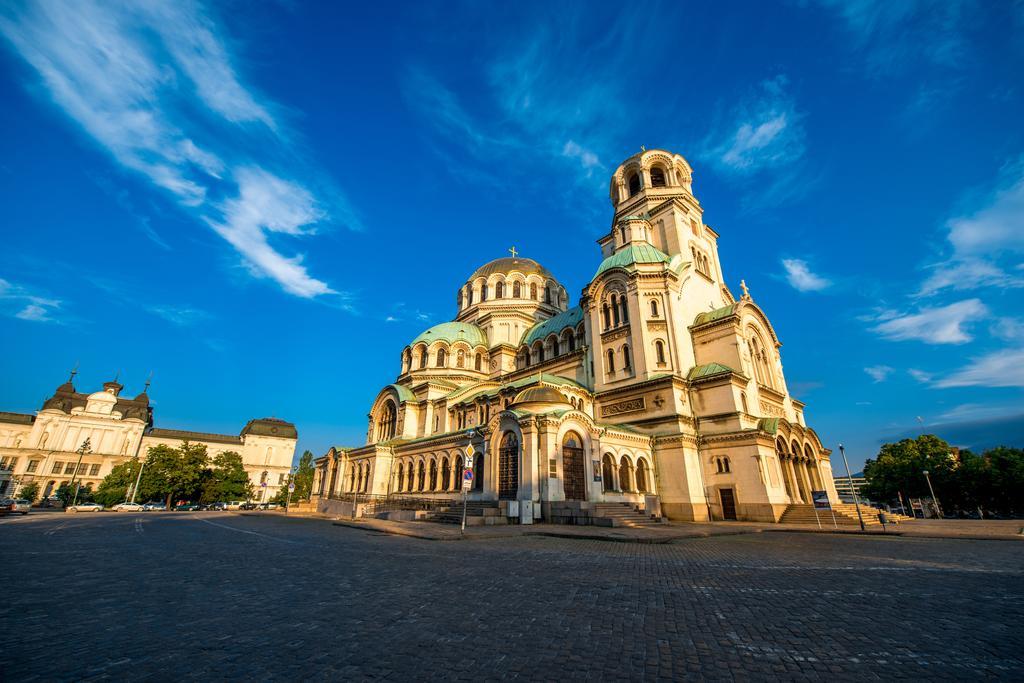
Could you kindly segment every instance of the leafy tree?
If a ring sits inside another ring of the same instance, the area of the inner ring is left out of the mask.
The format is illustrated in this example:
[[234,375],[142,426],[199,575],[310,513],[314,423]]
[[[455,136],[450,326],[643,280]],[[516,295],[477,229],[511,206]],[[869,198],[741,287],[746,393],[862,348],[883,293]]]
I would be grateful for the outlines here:
[[39,496],[40,487],[38,482],[33,481],[23,485],[18,494],[19,497],[34,502]]
[[93,497],[92,489],[81,485],[80,481],[76,480],[73,485],[69,482],[61,485],[54,494],[62,503],[66,507],[70,506],[75,499],[75,494],[76,488],[78,489],[77,500],[78,503],[90,502]]
[[229,451],[216,455],[212,460],[212,465],[204,479],[201,498],[202,502],[209,502],[221,500],[250,500],[253,496],[253,487],[244,468],[241,456],[237,453]]
[[161,445],[149,449],[137,500],[146,500],[153,496],[163,496],[169,509],[176,498],[192,499],[198,494],[203,483],[204,474],[208,461],[206,444],[192,444],[187,441],[177,448]]
[[883,444],[876,459],[867,459],[864,469],[865,480],[864,495],[871,499],[881,501],[893,501],[897,499],[897,492],[901,492],[904,497],[929,498],[930,492],[923,471],[928,470],[940,504],[944,493],[949,492],[955,485],[953,481],[957,462],[948,443],[933,435],[923,435],[915,439],[905,439],[895,444]]
[[122,463],[114,467],[110,473],[103,479],[94,495],[96,501],[105,506],[110,507],[125,501],[129,495],[130,487],[134,486],[138,473],[140,462],[134,459]]
[[[314,475],[313,452],[306,450],[301,457],[297,467],[288,479],[295,484],[295,489],[291,494],[290,500],[294,502],[308,500],[311,495]],[[288,486],[283,486],[271,501],[282,505],[288,501]]]

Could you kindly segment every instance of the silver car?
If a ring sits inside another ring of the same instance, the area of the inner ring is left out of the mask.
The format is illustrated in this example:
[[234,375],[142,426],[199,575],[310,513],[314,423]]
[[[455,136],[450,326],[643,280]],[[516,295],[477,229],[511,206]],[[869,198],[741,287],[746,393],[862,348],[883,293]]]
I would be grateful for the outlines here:
[[7,499],[0,500],[0,512],[17,513],[24,515],[28,513],[31,507],[31,501],[24,499]]
[[81,503],[70,506],[66,509],[66,512],[74,513],[81,512],[98,512],[104,510],[104,506],[97,503]]

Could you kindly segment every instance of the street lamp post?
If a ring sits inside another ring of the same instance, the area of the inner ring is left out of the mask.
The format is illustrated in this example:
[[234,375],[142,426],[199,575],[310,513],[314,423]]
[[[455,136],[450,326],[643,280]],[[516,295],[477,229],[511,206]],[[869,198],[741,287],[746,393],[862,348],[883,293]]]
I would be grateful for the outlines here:
[[[135,484],[132,490],[130,503],[134,504],[135,502],[137,491],[141,481],[141,477],[146,461],[140,461],[140,466]],[[138,455],[136,455],[136,459],[138,459]]]
[[90,440],[88,436],[77,451],[79,455],[74,474],[70,484],[75,487],[75,491],[72,506],[77,504],[78,487],[80,487],[80,480],[76,488],[76,481],[81,465],[82,459],[85,453],[91,453]]
[[930,474],[928,470],[924,470],[923,473],[926,478],[931,495],[934,507],[937,514],[941,520],[942,514],[941,509],[938,502],[934,492],[930,478]]
[[839,447],[844,463],[851,491],[854,497],[855,507],[857,513],[860,529],[864,531],[865,527],[859,504],[859,498],[853,483],[852,477],[846,456],[844,447],[841,443]]

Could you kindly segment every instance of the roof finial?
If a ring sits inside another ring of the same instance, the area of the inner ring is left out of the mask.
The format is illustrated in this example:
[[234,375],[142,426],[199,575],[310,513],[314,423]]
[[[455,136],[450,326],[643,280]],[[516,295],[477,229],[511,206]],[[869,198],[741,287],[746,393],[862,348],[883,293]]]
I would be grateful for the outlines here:
[[80,364],[77,360],[74,368],[71,370],[68,382],[69,383],[73,382],[74,377],[78,374],[78,368]]
[[114,380],[112,380],[116,383],[118,382],[119,378],[120,370],[118,369],[115,374]]
[[646,152],[646,147],[643,145],[641,145],[641,152]]
[[151,384],[153,373],[151,370],[144,384],[144,389],[143,393],[147,393],[149,388]]
[[518,252],[514,246],[513,246],[508,250],[512,255],[512,259],[516,259]]
[[747,300],[751,299],[748,288],[745,282],[745,280],[741,280],[740,286],[743,292],[742,298]]

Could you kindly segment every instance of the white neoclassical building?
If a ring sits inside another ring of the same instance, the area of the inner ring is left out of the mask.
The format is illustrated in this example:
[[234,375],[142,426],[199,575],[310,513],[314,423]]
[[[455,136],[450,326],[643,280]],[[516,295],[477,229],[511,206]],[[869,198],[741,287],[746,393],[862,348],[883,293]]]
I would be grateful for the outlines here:
[[828,450],[804,419],[804,404],[789,394],[780,354],[781,342],[768,317],[745,288],[738,299],[727,285],[719,257],[718,233],[704,222],[704,210],[692,192],[692,168],[680,154],[648,149],[624,161],[609,182],[613,212],[608,232],[598,240],[602,254],[576,305],[550,270],[516,253],[481,266],[455,294],[455,320],[429,328],[402,349],[397,380],[382,389],[371,405],[365,446],[333,449],[319,461],[315,490],[324,500],[356,493],[456,499],[463,465],[469,462],[476,476],[470,498],[509,511],[529,505],[535,518],[584,520],[597,503],[657,506],[666,517],[687,520],[718,519],[779,520],[789,506],[807,506],[813,490],[823,490],[837,502]]
[[[95,488],[114,467],[137,455],[144,460],[149,448],[162,444],[176,447],[185,442],[205,444],[211,458],[219,453],[231,451],[239,454],[259,497],[269,499],[285,484],[294,455],[298,432],[293,424],[276,418],[251,419],[237,436],[157,428],[153,426],[153,411],[146,388],[134,398],[120,395],[124,387],[116,381],[106,382],[101,391],[86,394],[76,391],[73,372],[68,381],[58,387],[36,414],[0,412],[0,469],[6,476],[0,478],[0,495],[16,495],[19,488],[32,481],[40,483],[40,496],[46,498],[74,477],[86,487]],[[87,440],[89,448],[82,456],[80,466],[78,451]]]

